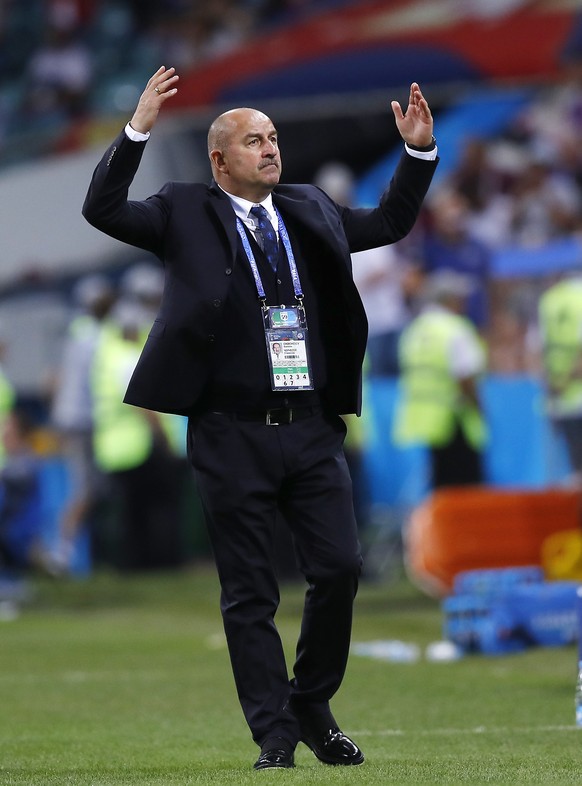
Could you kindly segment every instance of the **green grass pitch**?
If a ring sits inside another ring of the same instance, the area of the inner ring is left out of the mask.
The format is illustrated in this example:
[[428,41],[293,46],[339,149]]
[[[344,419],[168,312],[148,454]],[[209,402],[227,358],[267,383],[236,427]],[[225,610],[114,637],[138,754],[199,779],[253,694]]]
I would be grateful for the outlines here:
[[[335,768],[319,763],[305,746],[298,745],[295,770],[254,772],[251,767],[258,750],[251,740],[236,699],[218,608],[218,586],[212,566],[202,565],[182,572],[129,577],[100,572],[86,580],[55,583],[37,581],[35,597],[17,620],[0,622],[0,785],[7,786],[166,786],[196,784],[241,785],[261,783],[374,785],[379,784],[578,784],[582,782],[582,731],[574,727],[573,695],[577,656],[575,647],[532,649],[522,654],[500,657],[471,656],[455,662],[386,663],[352,655],[344,685],[331,706],[340,724],[361,746],[367,757],[363,767]],[[363,583],[356,604],[354,641],[398,638],[421,646],[441,637],[442,616],[439,604],[401,580],[393,584]],[[300,584],[283,585],[278,622],[291,660],[298,628],[303,589]]]

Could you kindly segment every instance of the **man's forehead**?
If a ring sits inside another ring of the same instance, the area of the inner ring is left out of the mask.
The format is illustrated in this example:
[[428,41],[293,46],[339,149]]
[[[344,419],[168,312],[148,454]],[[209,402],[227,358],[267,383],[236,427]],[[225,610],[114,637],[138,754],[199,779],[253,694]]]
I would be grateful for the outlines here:
[[276,132],[275,126],[269,117],[258,111],[243,113],[237,119],[237,127],[246,135],[252,135]]
[[264,135],[269,136],[273,134],[277,134],[276,130],[272,123],[260,125],[251,124],[243,130],[244,137],[247,138],[257,136],[262,136]]

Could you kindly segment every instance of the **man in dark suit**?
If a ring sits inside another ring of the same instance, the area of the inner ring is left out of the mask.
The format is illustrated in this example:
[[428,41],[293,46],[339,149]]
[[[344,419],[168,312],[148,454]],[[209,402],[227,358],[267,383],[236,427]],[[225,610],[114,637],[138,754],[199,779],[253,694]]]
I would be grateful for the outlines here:
[[[82,212],[90,223],[111,236],[154,253],[164,262],[166,281],[162,303],[124,399],[132,405],[189,416],[188,447],[204,509],[221,584],[221,608],[236,686],[245,718],[261,751],[255,769],[294,767],[295,745],[303,740],[323,763],[357,765],[365,759],[357,745],[339,729],[328,704],[342,682],[348,657],[353,606],[361,565],[350,479],[342,448],[346,429],[339,415],[361,411],[361,367],[368,335],[366,317],[351,275],[350,253],[395,242],[412,228],[437,164],[431,112],[417,84],[412,83],[407,111],[392,101],[397,126],[407,146],[390,186],[375,209],[353,209],[338,205],[316,186],[280,185],[281,163],[276,130],[269,117],[244,107],[224,113],[211,124],[207,143],[214,181],[209,185],[171,182],[145,201],[128,201],[128,191],[161,107],[177,92],[178,74],[162,66],[149,81],[131,120],[96,168]],[[276,514],[281,513],[292,532],[298,563],[308,585],[293,674],[290,680],[274,619],[280,598],[272,549]],[[283,343],[284,361],[274,360],[269,348],[274,340]]]

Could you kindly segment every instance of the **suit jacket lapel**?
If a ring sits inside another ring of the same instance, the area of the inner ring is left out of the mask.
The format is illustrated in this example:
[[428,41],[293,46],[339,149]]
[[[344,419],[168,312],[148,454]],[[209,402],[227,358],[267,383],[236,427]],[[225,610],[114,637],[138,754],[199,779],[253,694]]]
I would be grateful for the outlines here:
[[283,218],[287,214],[296,219],[311,230],[317,235],[328,245],[332,246],[335,253],[342,257],[346,256],[346,249],[339,244],[337,237],[330,229],[329,224],[326,220],[318,202],[314,200],[297,200],[273,192],[273,200],[275,204],[281,211]]
[[326,224],[319,204],[313,200],[299,200],[278,194],[274,191],[273,196],[273,203],[285,214],[289,214],[307,226],[319,235],[325,234]]
[[237,234],[235,215],[232,206],[226,194],[212,181],[208,191],[208,195],[207,204],[217,217],[226,235],[230,247],[233,265],[237,254],[238,232]]

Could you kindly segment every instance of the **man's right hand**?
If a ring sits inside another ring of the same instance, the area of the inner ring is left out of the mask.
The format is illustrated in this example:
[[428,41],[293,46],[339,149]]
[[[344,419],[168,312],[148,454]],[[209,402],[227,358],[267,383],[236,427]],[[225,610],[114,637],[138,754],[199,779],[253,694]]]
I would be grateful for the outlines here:
[[141,96],[133,116],[130,121],[131,127],[136,131],[144,134],[149,132],[154,126],[161,108],[165,101],[177,93],[177,88],[173,85],[180,79],[173,67],[166,70],[165,66],[161,66],[149,80],[144,91]]

